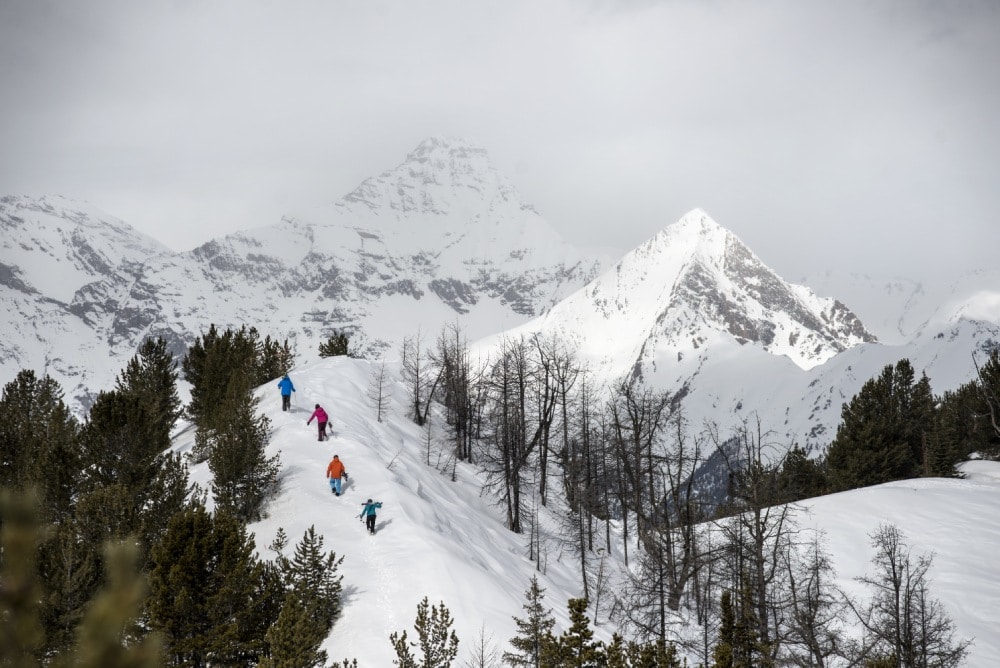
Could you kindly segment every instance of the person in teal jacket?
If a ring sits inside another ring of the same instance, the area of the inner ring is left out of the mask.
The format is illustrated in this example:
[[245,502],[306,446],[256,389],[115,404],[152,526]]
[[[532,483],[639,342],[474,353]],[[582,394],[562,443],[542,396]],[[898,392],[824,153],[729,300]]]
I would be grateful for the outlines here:
[[370,497],[365,504],[359,518],[366,518],[366,526],[369,533],[373,535],[375,532],[376,516],[377,509],[382,507],[382,502],[373,502]]
[[287,412],[290,408],[290,403],[291,393],[296,391],[292,382],[287,374],[285,374],[278,384],[282,399],[282,410]]

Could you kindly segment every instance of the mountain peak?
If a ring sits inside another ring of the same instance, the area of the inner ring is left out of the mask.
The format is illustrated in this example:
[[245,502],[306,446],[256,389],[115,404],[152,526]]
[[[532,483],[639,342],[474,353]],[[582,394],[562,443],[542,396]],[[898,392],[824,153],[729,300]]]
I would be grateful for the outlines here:
[[721,227],[703,208],[696,207],[685,214],[671,226],[680,227],[700,227],[704,229],[712,229]]
[[[726,340],[790,358],[799,367],[808,369],[861,342],[874,340],[855,315],[834,300],[818,298],[810,289],[787,283],[766,266],[743,242],[700,209],[693,210],[625,256],[615,267],[552,310],[548,321],[538,325],[570,333],[596,365],[605,364],[612,376],[646,367],[651,370],[664,360],[698,360],[708,343]],[[577,331],[573,323],[587,320],[577,314],[595,310],[603,318],[600,326]],[[622,353],[608,363],[610,349]]]
[[489,162],[488,154],[485,148],[467,139],[456,137],[449,137],[433,136],[425,139],[408,155],[407,162],[423,162],[435,159],[460,160],[467,160],[474,156],[481,157]]
[[373,213],[390,209],[404,215],[443,215],[456,212],[480,210],[484,200],[488,202],[503,201],[519,208],[523,207],[512,184],[498,173],[484,148],[464,139],[451,137],[430,137],[419,144],[399,166],[376,177],[367,179],[356,189],[344,197],[340,204],[350,209],[360,203]]

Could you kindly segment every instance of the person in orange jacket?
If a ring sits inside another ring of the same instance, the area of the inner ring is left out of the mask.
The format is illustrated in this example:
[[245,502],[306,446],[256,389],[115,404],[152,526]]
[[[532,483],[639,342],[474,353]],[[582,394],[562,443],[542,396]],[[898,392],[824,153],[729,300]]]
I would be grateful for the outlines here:
[[341,478],[346,479],[348,478],[344,464],[340,460],[338,455],[334,455],[327,468],[326,474],[330,484],[331,492],[340,497],[342,486]]

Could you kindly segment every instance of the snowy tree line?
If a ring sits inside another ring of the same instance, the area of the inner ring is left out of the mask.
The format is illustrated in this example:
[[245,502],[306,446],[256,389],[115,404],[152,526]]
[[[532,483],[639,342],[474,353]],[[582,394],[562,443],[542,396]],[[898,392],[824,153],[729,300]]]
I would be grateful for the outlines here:
[[[954,392],[933,396],[927,376],[917,377],[908,359],[887,367],[842,408],[842,421],[825,457],[811,457],[799,447],[776,443],[764,425],[741,419],[727,433],[714,423],[694,429],[684,421],[680,398],[646,386],[639,372],[600,389],[563,341],[536,336],[500,340],[491,359],[473,361],[458,326],[447,326],[430,347],[420,335],[404,341],[402,374],[410,396],[410,417],[430,431],[435,415],[430,406],[441,405],[440,428],[451,446],[426,459],[448,473],[459,460],[478,467],[504,513],[509,530],[525,534],[527,555],[544,571],[550,550],[569,551],[575,556],[584,600],[594,616],[602,615],[635,642],[684,649],[704,666],[959,666],[969,643],[958,638],[943,608],[928,595],[928,556],[911,557],[896,527],[882,527],[871,539],[877,573],[864,581],[872,590],[870,603],[859,602],[834,589],[832,569],[821,538],[798,527],[795,501],[827,493],[918,476],[957,476],[956,465],[974,454],[995,458],[1000,452],[1000,358],[994,349],[979,367],[979,376]],[[612,595],[605,566],[612,551],[624,556],[625,578]],[[544,528],[543,508],[563,521],[556,532]],[[713,494],[712,476],[725,495]],[[513,665],[565,665],[538,661]]]
[[[271,560],[260,560],[245,524],[258,518],[277,485],[278,458],[263,454],[269,438],[269,421],[257,412],[251,389],[282,374],[294,363],[288,344],[261,337],[254,328],[220,332],[213,326],[191,348],[179,367],[191,385],[191,402],[183,408],[177,392],[178,365],[162,339],[147,341],[116,379],[115,388],[98,394],[82,424],[70,414],[57,383],[26,369],[4,387],[0,403],[0,546],[0,665],[153,666],[261,665],[270,667],[326,665],[327,657],[319,648],[340,612],[340,559],[323,549],[323,540],[311,527],[292,548],[280,533]],[[213,474],[214,513],[205,509],[208,491],[189,484],[187,462],[170,448],[170,435],[183,412],[196,428],[194,460],[207,462]]]
[[[477,467],[498,500],[510,530],[525,535],[527,554],[543,572],[552,549],[569,549],[577,560],[583,597],[567,602],[573,627],[560,636],[550,629],[531,641],[546,653],[527,655],[518,637],[500,659],[481,638],[478,665],[674,666],[682,650],[705,666],[958,665],[966,648],[927,589],[927,557],[910,558],[903,537],[888,526],[872,539],[880,570],[867,582],[875,591],[869,603],[852,601],[830,590],[829,564],[818,537],[804,538],[796,526],[794,500],[872,482],[855,478],[874,467],[855,461],[872,453],[859,444],[879,442],[877,469],[890,476],[949,474],[972,451],[997,454],[1000,363],[995,352],[985,361],[976,380],[945,397],[931,397],[926,379],[915,380],[906,360],[886,370],[843,408],[844,421],[825,461],[793,448],[782,454],[761,425],[742,423],[728,435],[711,425],[696,433],[684,421],[677,398],[645,386],[638,375],[600,389],[561,341],[536,337],[502,341],[494,359],[473,361],[460,328],[449,325],[428,348],[420,335],[404,340],[401,358],[411,418],[427,430],[426,462],[453,477],[459,462]],[[148,340],[108,389],[97,396],[82,423],[72,416],[55,381],[24,370],[5,386],[0,401],[0,488],[4,489],[0,653],[3,665],[219,665],[322,666],[329,660],[319,648],[340,612],[338,559],[310,529],[290,551],[284,535],[273,543],[274,560],[259,560],[246,529],[276,491],[279,458],[265,456],[270,422],[259,412],[251,390],[280,376],[295,364],[290,347],[247,327],[221,332],[212,325],[178,365],[162,340]],[[445,605],[428,609],[425,602],[416,621],[425,660],[414,664],[404,634],[395,638],[400,665],[451,665],[450,649],[432,649],[434,637],[450,646]],[[210,491],[189,484],[185,459],[170,450],[170,434],[183,414],[195,427],[194,460],[207,462],[214,476]],[[706,494],[700,478],[712,458],[723,465],[725,499]],[[587,610],[615,625],[621,633],[607,646],[589,636]],[[379,420],[387,408],[385,363],[374,367],[371,396]],[[628,579],[613,594],[607,556],[622,553]],[[349,353],[347,336],[337,332],[320,350],[323,356]],[[845,605],[864,628],[860,638],[843,634]],[[191,385],[191,402],[182,407],[175,387],[180,372]],[[545,514],[563,518],[557,533],[544,526]],[[428,663],[428,650],[446,658]],[[205,510],[209,492],[216,511]]]

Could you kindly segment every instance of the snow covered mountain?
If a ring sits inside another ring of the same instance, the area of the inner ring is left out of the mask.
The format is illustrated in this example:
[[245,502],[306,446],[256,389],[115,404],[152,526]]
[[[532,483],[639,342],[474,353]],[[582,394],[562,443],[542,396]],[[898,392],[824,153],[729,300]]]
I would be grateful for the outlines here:
[[[430,341],[446,323],[457,321],[481,349],[496,344],[497,337],[555,333],[573,346],[604,382],[631,375],[680,396],[692,426],[758,418],[779,444],[824,448],[839,421],[841,406],[886,365],[908,357],[940,393],[972,378],[972,357],[1000,343],[1000,272],[978,272],[953,285],[924,286],[902,279],[819,277],[809,288],[783,281],[734,235],[700,211],[691,212],[615,262],[565,243],[492,166],[484,150],[461,140],[423,141],[403,162],[322,208],[212,241],[190,252],[175,253],[92,207],[58,198],[0,198],[0,378],[5,384],[23,367],[50,374],[67,390],[68,400],[83,409],[94,391],[106,388],[146,336],[164,336],[178,354],[208,326],[251,326],[295,344],[301,365],[294,371],[299,407],[322,401],[333,407],[334,440],[318,445],[303,424],[307,411],[280,412],[274,387],[257,390],[274,428],[269,451],[282,457],[281,490],[265,520],[253,526],[262,555],[280,525],[294,542],[312,524],[344,561],[345,611],[325,646],[334,658],[357,657],[363,666],[390,666],[389,633],[409,627],[421,596],[448,604],[466,651],[485,627],[498,647],[507,644],[535,564],[526,558],[523,537],[508,533],[472,469],[460,467],[457,485],[424,463],[427,434],[404,418],[405,389],[393,385],[395,411],[380,424],[364,396],[376,356],[397,354],[400,340],[421,330]],[[998,473],[987,469],[980,479],[907,481],[813,500],[810,519],[827,532],[841,587],[848,588],[868,564],[867,534],[881,520],[898,523],[918,550],[937,552],[935,593],[955,616],[960,635],[977,637],[969,666],[992,666],[1000,648],[994,602],[1000,594],[990,558],[1000,544],[995,503]],[[547,566],[541,578],[563,629],[566,598],[579,595],[572,567],[556,539],[558,516],[548,516]],[[347,330],[372,359],[317,360],[317,345],[335,329]],[[353,476],[343,499],[332,499],[321,475],[333,451],[344,459]],[[355,510],[370,495],[386,502],[375,539],[362,535]],[[174,440],[181,452],[194,442],[190,429]],[[195,482],[211,484],[207,466],[193,469]]]
[[49,374],[61,383],[71,402],[78,402],[97,389],[106,389],[121,366],[115,358],[116,340],[126,334],[131,313],[131,296],[150,258],[170,256],[168,248],[96,208],[55,196],[39,198],[0,197],[0,332],[0,373],[7,383],[21,368]]
[[804,283],[825,294],[836,294],[866,325],[881,343],[896,345],[908,342],[925,330],[962,319],[996,321],[1000,312],[1000,269],[979,269],[969,271],[952,282],[937,284],[925,284],[901,277],[881,276],[875,273],[840,273],[828,270],[803,279]]
[[603,261],[564,242],[493,167],[485,151],[461,140],[430,139],[420,144],[398,167],[366,181],[341,200],[301,217],[286,217],[273,226],[232,234],[185,253],[173,253],[91,207],[56,198],[4,198],[0,214],[4,235],[0,267],[0,328],[12,334],[0,342],[0,373],[10,379],[22,367],[47,372],[65,387],[72,402],[86,406],[90,393],[106,386],[147,336],[163,336],[178,356],[211,322],[221,327],[251,325],[271,336],[291,341],[303,361],[316,360],[318,345],[336,329],[351,332],[353,345],[370,354],[393,350],[404,337],[422,332],[430,342],[446,323],[459,322],[469,337],[480,337],[540,313],[596,275]]
[[1000,274],[980,273],[957,285],[934,289],[941,301],[932,301],[919,286],[897,289],[898,300],[876,299],[885,313],[894,312],[897,344],[880,344],[855,313],[838,300],[818,297],[809,287],[787,283],[768,268],[734,234],[717,224],[704,211],[694,210],[625,256],[619,263],[538,318],[480,342],[486,351],[504,337],[540,335],[566,341],[590,367],[600,385],[635,376],[682,399],[687,421],[696,429],[709,422],[725,430],[745,420],[757,420],[781,446],[799,445],[811,452],[826,446],[833,437],[842,406],[885,366],[907,357],[918,371],[927,371],[936,392],[953,389],[975,376],[974,353],[981,361],[1000,340]]
[[302,364],[318,359],[318,345],[336,329],[350,332],[353,345],[370,357],[397,357],[402,339],[420,334],[428,346],[445,325],[457,322],[469,340],[486,349],[501,336],[551,332],[570,344],[603,382],[635,375],[682,398],[691,425],[759,418],[782,444],[821,449],[832,439],[842,405],[885,366],[907,356],[939,394],[972,378],[974,355],[1000,342],[1000,272],[978,272],[950,286],[922,286],[909,281],[818,275],[816,285],[837,300],[781,279],[732,233],[696,209],[619,259],[567,244],[494,167],[484,149],[459,139],[425,140],[396,167],[367,180],[339,200],[268,226],[221,237],[189,252],[175,253],[92,207],[55,197],[0,199],[0,329],[0,377],[10,379],[23,367],[52,375],[65,388],[71,404],[84,409],[95,392],[106,387],[147,336],[163,336],[178,356],[212,323],[222,327],[256,326],[262,334],[291,341]]
[[836,300],[819,298],[808,288],[788,284],[767,267],[736,236],[713,221],[705,212],[696,209],[625,256],[616,266],[523,329],[537,328],[552,331],[577,345],[580,353],[589,361],[606,368],[609,376],[679,363],[710,346],[720,334],[739,344],[752,344],[773,355],[783,355],[802,368],[811,368],[854,346],[875,340],[856,316]]

